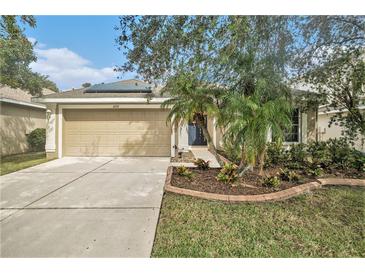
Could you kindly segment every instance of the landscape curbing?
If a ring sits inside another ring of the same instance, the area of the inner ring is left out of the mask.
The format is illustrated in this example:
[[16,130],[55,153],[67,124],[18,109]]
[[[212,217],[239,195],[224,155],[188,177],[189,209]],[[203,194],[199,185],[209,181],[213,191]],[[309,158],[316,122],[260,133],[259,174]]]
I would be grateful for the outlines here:
[[330,178],[326,178],[296,186],[291,188],[276,192],[272,193],[256,195],[230,195],[211,193],[203,192],[187,189],[176,187],[171,185],[171,181],[173,172],[173,166],[168,166],[165,184],[165,191],[177,194],[190,196],[209,200],[222,201],[231,203],[244,202],[256,202],[279,201],[284,200],[312,191],[312,190],[321,188],[323,186],[330,185],[357,186],[361,186],[365,187],[365,179]]

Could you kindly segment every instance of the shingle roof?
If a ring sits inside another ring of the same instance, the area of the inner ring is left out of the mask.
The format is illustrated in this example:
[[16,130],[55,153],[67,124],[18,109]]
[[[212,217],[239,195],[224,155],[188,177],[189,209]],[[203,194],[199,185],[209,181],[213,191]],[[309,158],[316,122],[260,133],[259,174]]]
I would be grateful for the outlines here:
[[138,80],[123,80],[125,81],[121,81],[110,83],[103,83],[94,85],[86,89],[86,92],[128,92],[132,93],[135,92],[139,92],[150,93],[152,89],[152,85]]
[[162,96],[160,92],[161,88],[155,88],[151,85],[139,80],[122,80],[124,81],[113,82],[115,83],[99,84],[95,85],[88,88],[84,88],[74,89],[53,94],[47,95],[42,96],[42,98],[116,98],[120,97],[122,98],[126,97],[139,98],[144,98],[150,94],[155,98],[162,97],[166,97],[167,95]]
[[[5,98],[19,101],[23,102],[27,102],[30,103],[31,101],[32,95],[27,91],[19,89],[20,88],[15,89],[10,87],[6,85],[1,86],[0,84],[0,98]],[[54,94],[55,92],[51,90],[47,89],[43,89],[42,92],[45,95],[50,94]]]

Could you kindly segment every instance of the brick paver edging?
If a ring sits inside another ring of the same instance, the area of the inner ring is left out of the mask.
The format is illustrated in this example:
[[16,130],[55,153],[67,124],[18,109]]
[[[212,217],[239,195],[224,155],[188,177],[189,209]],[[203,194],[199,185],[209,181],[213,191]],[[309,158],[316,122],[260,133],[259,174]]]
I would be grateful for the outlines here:
[[171,185],[173,166],[168,167],[166,179],[165,184],[165,191],[183,195],[185,195],[211,200],[215,200],[229,202],[254,202],[277,201],[283,200],[306,193],[312,190],[320,188],[323,185],[340,185],[357,186],[361,186],[365,187],[365,179],[346,179],[334,178],[318,179],[319,182],[315,181],[296,186],[288,189],[272,193],[257,195],[231,195],[219,194],[203,192],[187,189],[176,187]]

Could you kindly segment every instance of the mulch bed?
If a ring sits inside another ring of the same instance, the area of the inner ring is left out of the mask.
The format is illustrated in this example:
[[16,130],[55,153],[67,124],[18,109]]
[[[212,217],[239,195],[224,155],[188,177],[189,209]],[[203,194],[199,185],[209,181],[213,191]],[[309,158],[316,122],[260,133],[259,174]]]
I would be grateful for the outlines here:
[[320,178],[342,178],[361,179],[365,179],[365,173],[359,171],[353,168],[349,168],[345,170],[340,170],[332,168],[328,168],[325,170],[325,174]]
[[[172,176],[171,185],[176,187],[211,193],[234,195],[250,195],[270,193],[290,188],[297,185],[313,181],[316,179],[302,176],[298,183],[293,183],[284,181],[283,180],[279,188],[272,188],[263,186],[262,183],[263,177],[257,175],[257,172],[248,172],[242,177],[232,184],[225,183],[217,180],[216,177],[220,170],[219,168],[211,168],[207,170],[202,170],[195,168],[189,168],[189,170],[193,172],[194,176],[191,180],[186,177],[180,176],[176,173],[176,168],[173,168],[173,172]],[[279,169],[280,168],[267,168],[264,175],[269,176],[276,175]]]

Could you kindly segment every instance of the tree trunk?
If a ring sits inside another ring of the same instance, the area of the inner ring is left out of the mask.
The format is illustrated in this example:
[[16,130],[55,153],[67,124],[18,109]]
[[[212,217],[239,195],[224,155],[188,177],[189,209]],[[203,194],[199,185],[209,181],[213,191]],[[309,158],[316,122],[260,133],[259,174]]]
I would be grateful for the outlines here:
[[246,145],[243,145],[241,151],[241,158],[238,168],[239,171],[243,170],[246,164],[245,146]]
[[251,170],[251,171],[253,170],[253,166],[251,164],[247,164],[247,161],[245,153],[246,153],[246,148],[244,144],[242,147],[241,154],[241,158],[240,163],[238,167],[237,172],[238,172],[240,177],[242,177],[246,171]]
[[261,175],[262,177],[263,173],[265,159],[266,149],[266,145],[265,148],[260,152],[259,157],[259,175]]
[[204,115],[200,114],[196,114],[196,116],[195,120],[197,124],[202,130],[204,136],[207,141],[208,147],[208,148],[212,153],[215,157],[220,165],[223,166],[224,164],[223,160],[222,162],[218,154],[215,146],[210,135],[208,130],[207,129],[207,124],[206,124]]

